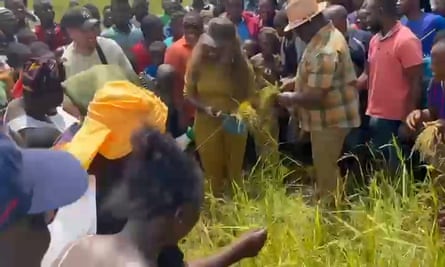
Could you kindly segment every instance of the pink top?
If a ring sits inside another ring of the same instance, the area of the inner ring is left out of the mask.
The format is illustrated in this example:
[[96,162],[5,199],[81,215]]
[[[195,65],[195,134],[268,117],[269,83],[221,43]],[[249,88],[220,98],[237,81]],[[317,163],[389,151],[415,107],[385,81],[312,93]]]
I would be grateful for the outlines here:
[[388,34],[384,36],[377,34],[371,39],[368,56],[369,70],[369,86],[367,115],[379,118],[391,120],[404,120],[412,107],[411,90],[408,80],[404,73],[405,69],[423,64],[422,51],[421,42],[409,29],[398,22]]

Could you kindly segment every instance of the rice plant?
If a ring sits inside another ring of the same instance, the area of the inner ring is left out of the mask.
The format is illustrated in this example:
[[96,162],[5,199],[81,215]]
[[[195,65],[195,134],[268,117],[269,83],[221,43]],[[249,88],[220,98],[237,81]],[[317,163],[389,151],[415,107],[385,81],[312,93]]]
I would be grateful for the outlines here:
[[438,189],[433,186],[431,179],[418,183],[414,182],[409,171],[401,171],[398,177],[390,179],[381,171],[375,173],[373,179],[364,187],[356,189],[356,193],[345,199],[342,204],[333,209],[327,209],[320,206],[308,204],[300,193],[289,195],[282,182],[289,173],[284,167],[273,166],[254,170],[243,186],[234,186],[234,192],[231,200],[220,200],[208,195],[200,221],[183,245],[187,258],[192,259],[207,256],[233,240],[243,232],[253,228],[268,227],[269,239],[264,249],[257,258],[243,261],[238,265],[243,267],[274,266],[371,266],[387,267],[402,266],[445,266],[445,251],[441,237],[436,226],[437,212],[441,204],[438,199]]

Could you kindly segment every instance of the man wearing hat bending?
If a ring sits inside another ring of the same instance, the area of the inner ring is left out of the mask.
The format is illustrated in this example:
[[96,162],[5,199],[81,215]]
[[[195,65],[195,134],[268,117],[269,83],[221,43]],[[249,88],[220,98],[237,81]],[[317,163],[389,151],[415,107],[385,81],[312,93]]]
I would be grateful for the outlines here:
[[322,11],[326,5],[322,3],[318,5],[316,0],[290,0],[286,9],[289,21],[284,31],[294,31],[307,45],[294,80],[284,83],[283,87],[287,92],[281,93],[278,98],[279,103],[286,107],[294,107],[300,119],[303,130],[311,132],[312,153],[316,174],[317,196],[331,200],[338,186],[336,175],[337,171],[337,160],[341,153],[345,137],[351,129],[360,126],[360,118],[358,108],[358,95],[355,87],[356,77],[347,42],[344,37],[323,14]]

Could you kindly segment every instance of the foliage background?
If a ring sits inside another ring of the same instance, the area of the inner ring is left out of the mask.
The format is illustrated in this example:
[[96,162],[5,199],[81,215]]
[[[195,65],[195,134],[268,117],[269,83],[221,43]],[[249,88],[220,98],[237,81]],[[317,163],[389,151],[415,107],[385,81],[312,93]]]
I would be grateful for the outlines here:
[[[53,3],[56,14],[57,19],[60,19],[63,14],[63,13],[68,7],[69,1],[67,0],[53,0]],[[154,14],[161,14],[163,13],[161,5],[162,1],[163,0],[150,0],[150,12]],[[92,3],[97,6],[101,11],[103,7],[110,4],[110,0],[97,0],[95,1],[91,0],[80,0],[80,4]],[[191,0],[184,0],[184,5],[187,5],[191,3]],[[32,5],[33,1],[30,1],[29,6],[30,9],[32,9]]]

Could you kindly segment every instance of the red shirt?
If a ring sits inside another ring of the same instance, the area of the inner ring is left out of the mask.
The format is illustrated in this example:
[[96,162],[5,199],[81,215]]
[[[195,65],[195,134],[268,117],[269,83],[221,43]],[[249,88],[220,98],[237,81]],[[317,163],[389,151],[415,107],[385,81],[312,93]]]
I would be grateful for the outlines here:
[[151,64],[151,58],[149,52],[143,42],[140,42],[136,44],[131,48],[132,53],[133,53],[136,70],[138,74],[143,71],[144,71],[145,68]]
[[35,28],[35,33],[37,37],[38,40],[47,44],[50,48],[53,51],[60,47],[65,45],[68,44],[68,39],[62,30],[60,26],[60,25],[55,24],[53,31],[44,29],[39,25],[38,24]]

